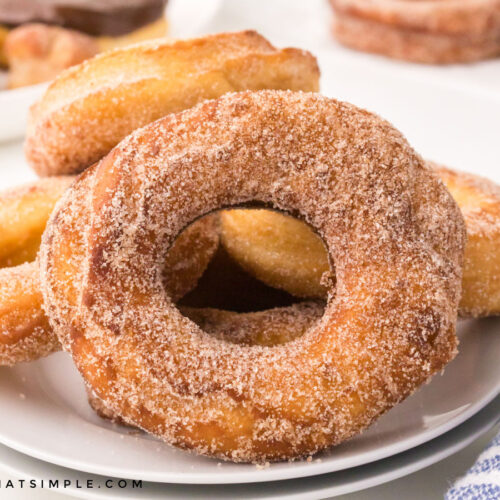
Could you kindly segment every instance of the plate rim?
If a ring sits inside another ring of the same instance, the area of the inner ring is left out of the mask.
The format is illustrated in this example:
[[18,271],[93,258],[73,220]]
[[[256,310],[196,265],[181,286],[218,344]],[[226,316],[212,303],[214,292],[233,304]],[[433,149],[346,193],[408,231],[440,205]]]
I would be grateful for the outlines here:
[[[287,480],[292,478],[307,477],[336,472],[376,462],[412,449],[428,442],[442,435],[459,426],[479,412],[495,399],[500,393],[500,379],[487,394],[454,417],[428,431],[422,432],[417,435],[380,448],[375,451],[366,451],[358,455],[344,459],[341,466],[332,469],[332,464],[327,461],[316,462],[312,464],[303,459],[302,464],[289,469],[273,469],[273,465],[260,471],[256,479],[255,469],[249,469],[249,464],[241,464],[247,468],[240,471],[234,471],[216,479],[210,472],[184,472],[181,477],[177,472],[161,473],[155,472],[145,473],[117,467],[109,467],[104,470],[100,467],[86,461],[80,461],[74,458],[68,459],[52,452],[32,447],[16,439],[12,439],[5,435],[0,427],[0,444],[4,445],[31,457],[56,465],[88,473],[126,479],[140,479],[146,481],[176,484],[238,484]],[[162,445],[170,446],[163,442]],[[42,362],[48,362],[47,358]]]
[[[433,440],[411,449],[383,460],[360,466],[351,470],[357,474],[358,478],[340,485],[336,484],[307,492],[307,498],[312,500],[352,493],[364,490],[390,482],[416,472],[447,458],[465,448],[500,422],[500,396],[494,402],[490,402],[491,408],[485,408],[462,424]],[[75,488],[70,488],[63,491],[53,490],[58,493],[65,493],[73,497],[88,500],[116,500],[117,496],[110,496],[101,490],[79,490]],[[263,500],[267,498],[274,500],[290,500],[302,497],[306,492],[301,492],[297,494],[289,493],[259,497]],[[22,477],[26,472],[12,465],[12,461],[2,462],[2,468],[17,477]],[[21,453],[5,446],[7,453],[15,453],[28,460],[33,460],[41,463],[48,469],[52,464]],[[334,475],[343,473],[337,471],[322,476],[331,483]],[[157,487],[164,488],[169,483],[153,483]],[[61,473],[66,472],[67,468],[57,466]],[[70,471],[76,475],[83,472],[74,469]],[[367,476],[359,478],[359,472],[363,473],[363,468]],[[34,478],[40,480],[44,478],[41,473]],[[193,486],[185,484],[176,486],[186,487]],[[401,458],[404,462],[401,466]]]

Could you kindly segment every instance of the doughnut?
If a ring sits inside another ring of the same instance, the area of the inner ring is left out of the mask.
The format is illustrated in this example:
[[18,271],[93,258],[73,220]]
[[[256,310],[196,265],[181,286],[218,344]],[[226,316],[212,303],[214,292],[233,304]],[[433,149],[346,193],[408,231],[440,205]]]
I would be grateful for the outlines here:
[[[302,221],[268,210],[231,210],[220,213],[222,244],[230,255],[248,272],[268,285],[285,290],[298,297],[324,298],[327,293],[330,269],[327,253],[320,238]],[[462,211],[466,224],[468,239],[465,251],[461,299],[459,307],[461,316],[476,317],[500,314],[500,211],[500,187],[490,181],[474,175],[454,171],[429,162],[446,186]]]
[[441,166],[436,166],[439,175],[458,204],[465,220],[467,231],[467,240],[463,270],[462,293],[460,304],[460,313],[464,316],[480,317],[500,314],[500,186],[489,180],[482,177],[462,172],[458,172]]
[[207,308],[245,313],[289,306],[302,300],[280,289],[270,287],[249,274],[236,262],[230,257],[224,248],[220,245],[205,272],[194,289],[183,297],[178,303],[179,307],[199,308]]
[[247,31],[236,33],[225,33],[187,40],[149,42],[101,54],[61,74],[51,85],[39,102],[32,107],[29,118],[25,146],[27,161],[40,176],[77,173],[99,160],[132,131],[169,113],[184,110],[206,99],[215,98],[231,91],[264,89],[262,88],[314,91],[318,90],[319,70],[315,59],[310,53],[295,49],[276,49],[264,38],[255,32]]
[[300,220],[274,211],[254,209],[223,210],[220,214],[221,228],[221,243],[233,259],[246,271],[269,286],[285,290],[298,297],[324,298],[331,280],[328,256],[321,238],[315,234],[309,226]]
[[89,405],[92,409],[100,418],[111,421],[113,423],[126,426],[130,426],[117,413],[107,407],[103,401],[97,396],[93,390],[86,386],[85,388]]
[[7,76],[7,86],[11,89],[40,83],[52,80],[63,70],[80,63],[98,53],[99,48],[97,42],[91,37],[79,32],[45,24],[26,24],[9,32],[5,40],[4,50],[9,70]]
[[8,88],[14,88],[35,84],[51,80],[63,70],[90,58],[99,52],[165,36],[167,31],[166,21],[164,17],[165,0],[135,0],[124,2],[117,0],[104,0],[91,2],[79,1],[0,0],[0,65],[8,67]]
[[[48,222],[39,254],[42,291],[50,323],[92,391],[127,422],[163,439],[166,443],[204,455],[237,462],[255,462],[285,460],[315,453],[355,435],[425,382],[457,354],[455,330],[465,236],[463,217],[447,190],[396,129],[373,114],[314,93],[268,90],[228,94],[177,114],[171,114],[130,134],[91,171],[96,179],[91,185],[84,174],[65,194]],[[330,290],[324,315],[303,336],[278,346],[239,345],[212,337],[179,311],[162,285],[160,264],[171,242],[186,225],[208,212],[254,202],[301,216],[323,237],[335,269],[338,285]]]
[[58,200],[74,179],[69,177],[54,177],[33,182],[20,187],[11,188],[0,193],[0,268],[15,266],[22,263],[35,260],[40,244],[42,234],[45,228],[49,216]]
[[[206,332],[216,338],[237,344],[271,346],[288,342],[303,335],[312,324],[322,316],[323,304],[316,302],[303,302],[291,306],[247,313],[239,313],[211,308],[197,308],[181,307],[180,309],[184,315],[193,321]],[[126,425],[122,418],[107,407],[104,403],[92,390],[87,388],[87,394],[89,403],[92,408],[100,417],[122,425]]]
[[174,241],[165,258],[162,269],[162,282],[172,298],[177,301],[196,286],[199,279],[203,274],[219,245],[219,224],[217,215],[210,215],[192,224],[184,230],[182,234]]
[[21,362],[36,360],[60,349],[60,345],[57,337],[50,326],[42,307],[43,299],[41,294],[37,263],[31,262],[12,267],[0,269],[0,366],[11,366]]
[[348,47],[413,62],[439,64],[475,61],[500,56],[500,0],[329,0],[335,14],[333,33],[337,40]]
[[313,323],[321,318],[325,305],[320,302],[301,302],[287,307],[281,307],[260,311],[244,313],[208,308],[197,308],[181,307],[180,311],[207,333],[218,339],[235,344],[250,346],[254,345],[267,346],[273,346],[289,342],[303,335]]
[[[40,180],[26,186],[11,189],[0,194],[0,365],[13,365],[20,362],[36,360],[60,349],[60,343],[50,326],[42,308],[42,299],[38,274],[38,265],[34,262],[40,243],[41,235],[56,202],[74,179],[70,177],[54,177]],[[219,241],[217,220],[215,216],[210,216],[193,224],[175,241],[166,257],[162,272],[164,281],[171,295],[177,300],[194,287],[217,249]]]
[[72,181],[72,177],[54,177],[49,179],[43,179],[25,186],[9,189],[0,194],[0,365],[11,365],[45,356],[60,348],[57,337],[53,332],[42,309],[42,298],[40,290],[37,267],[34,262],[40,243],[42,233],[56,202]]

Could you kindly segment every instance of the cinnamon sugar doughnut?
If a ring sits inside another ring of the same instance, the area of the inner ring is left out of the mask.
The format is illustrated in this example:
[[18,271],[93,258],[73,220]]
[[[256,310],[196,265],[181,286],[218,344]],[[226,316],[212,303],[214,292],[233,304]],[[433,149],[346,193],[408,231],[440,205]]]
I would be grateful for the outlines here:
[[494,0],[329,0],[335,12],[333,32],[339,42],[354,49],[381,54],[394,58],[423,63],[445,63],[468,62],[500,56],[500,0]]
[[23,186],[7,190],[0,194],[0,365],[11,365],[45,356],[60,348],[58,338],[53,332],[43,311],[37,266],[34,262],[47,221],[57,201],[73,180],[71,177],[54,177],[49,179],[45,179]]
[[463,273],[462,292],[460,303],[460,313],[464,316],[482,317],[481,316],[500,315],[500,186],[485,178],[470,174],[451,170],[441,166],[436,166],[441,178],[460,207],[465,220],[467,231],[467,243],[465,252]]
[[[222,243],[230,255],[248,272],[268,285],[281,289],[300,297],[326,297],[330,270],[327,253],[320,238],[303,222],[279,213],[266,210],[230,210],[220,214]],[[462,287],[462,295],[459,307],[462,316],[484,316],[500,314],[500,187],[492,182],[474,175],[454,171],[431,163],[462,211],[466,224],[468,239],[465,252]]]
[[[0,365],[13,365],[20,362],[35,360],[60,349],[59,341],[53,332],[43,311],[37,264],[34,260],[38,250],[42,233],[56,202],[74,179],[70,177],[55,177],[48,179],[43,179],[28,185],[0,193],[0,268],[0,310]],[[219,240],[218,222],[215,216],[209,216],[191,225],[175,242],[167,255],[163,270],[163,278],[172,297],[177,300],[193,288],[204,271],[218,246]]]
[[40,290],[38,267],[35,262],[21,264],[12,268],[0,268],[0,366],[11,366],[21,362],[36,360],[60,349],[60,344],[57,337],[50,326],[42,307],[43,300]]
[[319,70],[315,59],[310,53],[292,48],[278,50],[256,32],[247,31],[236,33],[225,33],[187,40],[149,42],[105,53],[63,73],[54,81],[40,101],[31,109],[25,146],[27,160],[39,175],[54,175],[80,172],[107,154],[112,147],[134,130],[172,112],[184,110],[206,99],[215,98],[232,91],[269,88],[314,91],[318,90]]
[[[131,423],[180,448],[235,461],[282,460],[309,454],[339,443],[357,433],[443,368],[456,352],[455,330],[465,232],[462,216],[448,192],[396,129],[372,114],[316,94],[279,91],[259,91],[227,95],[178,114],[171,114],[129,135],[94,169],[95,183],[83,177],[64,195],[44,234],[40,255],[42,290],[52,326],[84,378],[106,405]],[[176,235],[191,221],[213,210],[254,201],[302,216],[322,235],[336,268],[337,288],[330,292],[324,316],[300,338],[274,347],[237,345],[211,337],[177,309],[162,286],[159,264]]]
[[69,177],[55,177],[48,179],[43,179],[18,187],[11,188],[0,193],[0,268],[13,266],[34,260],[39,248],[42,234],[45,228],[48,219],[57,201],[74,179]]

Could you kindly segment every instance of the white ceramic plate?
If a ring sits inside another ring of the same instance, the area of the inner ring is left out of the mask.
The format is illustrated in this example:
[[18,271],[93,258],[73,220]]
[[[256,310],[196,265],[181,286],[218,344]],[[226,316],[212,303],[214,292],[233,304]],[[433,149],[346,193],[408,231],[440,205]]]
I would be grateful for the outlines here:
[[[239,485],[205,485],[199,486],[142,482],[142,488],[134,488],[131,482],[121,483],[125,488],[116,488],[117,480],[113,480],[114,489],[106,488],[106,477],[81,473],[77,471],[60,467],[27,456],[0,445],[0,461],[4,470],[13,477],[41,480],[55,479],[71,481],[71,486],[57,491],[76,497],[95,500],[115,500],[129,498],[154,500],[155,499],[198,499],[215,498],[223,500],[236,498],[277,500],[320,499],[346,494],[379,485],[417,471],[441,460],[461,450],[490,429],[498,422],[500,413],[500,399],[497,399],[476,415],[460,426],[429,442],[406,452],[363,466],[344,471],[312,477],[267,483],[259,483]],[[80,488],[92,481],[92,489]]]
[[148,481],[175,483],[239,483],[278,480],[322,474],[349,468],[375,461],[415,447],[440,435],[463,422],[489,403],[500,391],[500,320],[470,321],[460,323],[461,352],[445,371],[407,400],[393,409],[363,434],[317,457],[311,462],[276,463],[262,470],[250,465],[223,463],[174,449],[147,435],[108,423],[96,416],[87,403],[82,382],[68,355],[62,352],[38,362],[0,370],[0,442],[19,451],[45,461],[78,470],[108,476],[142,479]]

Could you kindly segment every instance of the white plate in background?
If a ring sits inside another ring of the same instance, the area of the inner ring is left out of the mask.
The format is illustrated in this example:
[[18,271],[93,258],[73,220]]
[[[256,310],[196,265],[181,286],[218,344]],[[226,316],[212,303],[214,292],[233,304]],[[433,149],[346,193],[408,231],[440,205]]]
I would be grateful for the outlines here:
[[[205,32],[212,21],[219,11],[223,3],[223,0],[169,0],[167,6],[167,17],[169,24],[169,36],[176,38],[182,38],[195,37]],[[251,1],[248,5],[251,9]]]
[[[74,497],[90,500],[119,500],[128,498],[153,500],[162,499],[194,500],[199,499],[216,498],[220,500],[240,498],[267,500],[297,500],[306,498],[310,500],[329,498],[361,490],[382,484],[410,474],[433,464],[463,449],[484,433],[488,432],[498,422],[500,410],[500,400],[497,399],[476,415],[460,426],[427,443],[408,451],[380,461],[345,471],[327,474],[319,476],[268,483],[259,483],[239,485],[185,485],[142,482],[142,488],[134,488],[129,480],[124,488],[117,487],[117,479],[113,483],[113,489],[106,488],[106,477],[82,473],[77,471],[56,466],[27,456],[0,445],[0,461],[4,470],[14,477],[21,479],[33,479],[46,482],[50,479],[69,480],[72,484],[67,488],[55,490]],[[93,489],[78,487],[78,480],[80,485],[86,485],[88,480],[92,481]]]

